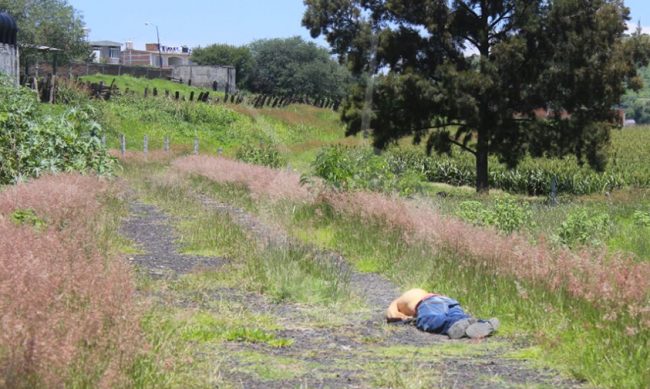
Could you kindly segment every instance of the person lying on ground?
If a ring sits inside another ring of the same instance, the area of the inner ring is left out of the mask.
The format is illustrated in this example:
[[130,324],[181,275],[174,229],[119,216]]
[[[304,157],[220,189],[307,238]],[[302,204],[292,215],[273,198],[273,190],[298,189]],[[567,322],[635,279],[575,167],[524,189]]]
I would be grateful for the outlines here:
[[390,304],[386,312],[386,318],[388,322],[409,322],[414,321],[417,328],[423,331],[440,334],[447,335],[452,339],[458,339],[466,336],[472,338],[482,338],[490,335],[499,328],[499,319],[494,318],[487,320],[476,319],[465,313],[458,301],[447,296],[428,292],[422,289],[412,289],[404,293]]

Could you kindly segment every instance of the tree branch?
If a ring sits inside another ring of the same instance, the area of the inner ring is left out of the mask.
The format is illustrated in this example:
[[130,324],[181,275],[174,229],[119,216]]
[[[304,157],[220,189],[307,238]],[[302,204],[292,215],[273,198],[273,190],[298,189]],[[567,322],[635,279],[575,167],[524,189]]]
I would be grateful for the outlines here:
[[462,143],[455,140],[451,138],[449,138],[450,143],[454,144],[458,146],[465,151],[466,151],[476,156],[477,153],[476,150],[472,149],[468,147]]

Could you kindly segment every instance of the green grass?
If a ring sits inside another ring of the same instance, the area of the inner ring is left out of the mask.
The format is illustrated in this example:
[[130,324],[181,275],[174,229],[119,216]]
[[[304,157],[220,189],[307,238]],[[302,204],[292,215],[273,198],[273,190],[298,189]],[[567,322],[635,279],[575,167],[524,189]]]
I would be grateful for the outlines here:
[[[468,310],[478,317],[499,317],[503,324],[500,333],[513,337],[531,340],[543,347],[544,352],[541,358],[552,361],[554,366],[576,377],[587,379],[594,383],[614,387],[640,387],[649,379],[646,364],[650,360],[647,347],[650,334],[643,330],[635,335],[625,335],[627,326],[635,328],[640,324],[624,316],[615,321],[602,320],[607,312],[599,310],[587,303],[571,298],[563,290],[550,291],[543,287],[496,275],[489,269],[481,267],[451,249],[438,248],[434,250],[423,244],[404,242],[401,231],[391,229],[379,222],[372,224],[349,215],[336,216],[320,211],[321,217],[314,217],[314,209],[310,206],[294,213],[291,221],[294,230],[326,227],[335,232],[328,248],[340,251],[361,270],[371,269],[388,276],[404,288],[420,287],[453,296],[461,301]],[[312,241],[322,245],[324,241]]]
[[214,92],[210,89],[190,86],[163,79],[148,79],[144,77],[135,77],[128,75],[118,76],[99,74],[80,77],[80,80],[85,82],[98,83],[103,80],[105,86],[109,87],[114,80],[121,93],[125,92],[127,88],[143,97],[145,88],[148,88],[149,96],[152,96],[153,88],[157,88],[159,95],[164,96],[165,90],[169,91],[171,97],[177,91],[188,100],[191,92],[194,92],[196,98],[200,92],[204,92],[209,91],[212,97],[223,97],[223,92]]
[[[585,302],[571,297],[563,289],[551,291],[542,286],[516,280],[497,274],[450,248],[439,247],[434,249],[423,243],[404,241],[402,231],[387,226],[380,220],[369,222],[350,215],[337,215],[325,204],[299,205],[276,203],[272,206],[258,205],[258,211],[283,224],[296,236],[309,243],[340,252],[359,270],[385,274],[403,288],[420,287],[457,297],[471,313],[479,317],[499,317],[503,323],[499,333],[520,342],[529,342],[540,347],[541,353],[532,354],[531,358],[550,365],[573,377],[588,380],[594,384],[612,387],[639,387],[649,379],[645,365],[649,359],[647,344],[650,337],[646,329],[634,334],[627,334],[629,328],[639,328],[640,324],[624,314],[614,321],[602,319],[608,313]],[[219,191],[213,188],[213,195]]]

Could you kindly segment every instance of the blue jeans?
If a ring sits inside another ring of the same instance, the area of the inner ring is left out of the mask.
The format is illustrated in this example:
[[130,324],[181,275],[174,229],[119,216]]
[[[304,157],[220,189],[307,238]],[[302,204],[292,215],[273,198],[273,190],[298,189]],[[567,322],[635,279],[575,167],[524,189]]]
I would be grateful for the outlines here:
[[422,301],[418,306],[416,316],[416,327],[423,331],[446,335],[449,328],[457,321],[471,317],[465,313],[457,300],[444,296],[433,296]]

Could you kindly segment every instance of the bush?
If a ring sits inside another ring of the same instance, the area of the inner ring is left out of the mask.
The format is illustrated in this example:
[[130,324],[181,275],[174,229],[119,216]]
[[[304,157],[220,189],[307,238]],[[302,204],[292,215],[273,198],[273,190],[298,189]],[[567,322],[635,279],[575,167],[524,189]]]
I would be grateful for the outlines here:
[[277,168],[284,166],[286,163],[275,146],[271,145],[261,144],[258,146],[247,144],[239,148],[236,154],[236,158],[242,161],[249,163]]
[[480,226],[493,226],[498,230],[508,234],[519,230],[523,225],[531,220],[531,210],[526,206],[520,205],[511,197],[497,199],[492,208],[486,208],[481,202],[475,201],[465,201],[460,204],[460,209],[458,212],[458,216],[467,221]]
[[611,221],[609,215],[605,213],[598,213],[590,214],[583,208],[579,208],[568,215],[566,220],[562,223],[558,229],[557,236],[561,243],[570,246],[583,245],[588,244],[597,245],[602,244],[604,240],[608,237],[610,233]]
[[48,172],[77,171],[91,171],[102,174],[112,173],[115,163],[101,143],[100,136],[102,129],[94,119],[95,110],[89,104],[81,108],[75,107],[58,116],[43,115],[35,94],[26,88],[16,88],[4,78],[0,78],[0,115],[0,184],[14,183],[28,177],[37,177]]
[[397,192],[406,196],[412,195],[422,190],[422,183],[425,177],[422,172],[410,168],[407,163],[397,160],[393,160],[384,156],[376,155],[370,148],[352,148],[336,145],[321,149],[312,165],[315,174],[323,179],[332,186],[341,189],[354,190],[361,189],[382,192]]
[[634,223],[639,226],[646,227],[650,227],[650,212],[645,212],[638,210],[634,212],[633,217]]

